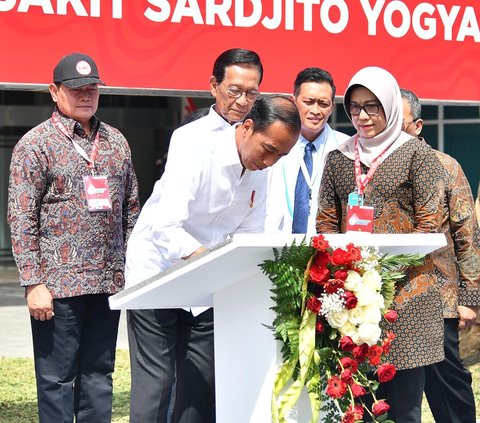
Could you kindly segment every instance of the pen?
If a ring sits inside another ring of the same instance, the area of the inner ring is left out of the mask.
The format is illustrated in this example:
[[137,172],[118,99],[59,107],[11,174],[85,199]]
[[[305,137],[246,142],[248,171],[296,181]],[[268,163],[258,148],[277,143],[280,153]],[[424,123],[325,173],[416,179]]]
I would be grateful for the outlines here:
[[250,203],[250,208],[253,208],[255,195],[255,190],[253,190],[251,194]]

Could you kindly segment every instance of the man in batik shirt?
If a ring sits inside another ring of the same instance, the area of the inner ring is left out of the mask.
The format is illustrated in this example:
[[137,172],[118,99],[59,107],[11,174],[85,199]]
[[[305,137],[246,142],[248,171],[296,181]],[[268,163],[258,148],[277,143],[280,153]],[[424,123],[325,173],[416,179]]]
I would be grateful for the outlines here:
[[55,68],[49,90],[56,107],[51,118],[29,131],[15,146],[11,160],[8,207],[8,220],[11,228],[13,252],[20,274],[20,284],[25,287],[32,328],[39,414],[40,423],[59,423],[76,421],[102,423],[111,422],[112,382],[119,317],[119,311],[110,311],[107,298],[124,287],[124,266],[126,242],[139,213],[138,188],[127,141],[118,130],[98,120],[95,116],[98,105],[100,80],[95,62],[88,55],[73,53],[62,58]]
[[[470,328],[476,323],[480,301],[480,232],[474,209],[474,203],[470,185],[459,163],[449,155],[436,151],[437,156],[445,169],[445,198],[442,227],[447,239],[447,246],[432,254],[442,297],[445,329],[445,360],[426,367],[425,393],[436,422],[465,423],[474,423],[476,420],[474,395],[472,389],[472,378],[470,373],[464,366],[459,354],[459,342],[458,331]],[[413,136],[418,137],[422,130],[421,107],[418,97],[411,91],[401,89],[403,102],[403,130]]]

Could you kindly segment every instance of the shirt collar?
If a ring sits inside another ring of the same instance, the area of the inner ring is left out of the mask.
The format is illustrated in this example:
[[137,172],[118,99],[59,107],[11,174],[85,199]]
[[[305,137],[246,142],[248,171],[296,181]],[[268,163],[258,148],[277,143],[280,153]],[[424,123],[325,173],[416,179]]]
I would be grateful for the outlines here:
[[208,120],[210,128],[209,129],[213,131],[216,130],[226,129],[232,126],[220,115],[215,111],[214,106],[213,104],[210,108],[208,115]]
[[[328,138],[328,135],[331,130],[330,126],[326,123],[323,129],[320,134],[316,137],[316,139],[312,141],[317,151],[319,151],[320,147],[324,144],[325,144]],[[297,144],[302,151],[304,150],[306,144],[310,141],[305,138],[300,133],[299,139]]]
[[[81,124],[72,118],[64,114],[55,106],[54,114],[56,117],[66,129],[69,136],[73,138],[73,135],[76,134],[82,136],[84,132],[83,128],[82,128]],[[92,129],[92,133],[95,133],[99,129],[100,121],[96,116],[92,116],[90,120]]]
[[219,140],[218,147],[220,151],[219,160],[222,166],[231,166],[236,165],[241,166],[239,155],[236,143],[236,129],[239,124],[235,124],[224,130],[218,133],[220,138]]

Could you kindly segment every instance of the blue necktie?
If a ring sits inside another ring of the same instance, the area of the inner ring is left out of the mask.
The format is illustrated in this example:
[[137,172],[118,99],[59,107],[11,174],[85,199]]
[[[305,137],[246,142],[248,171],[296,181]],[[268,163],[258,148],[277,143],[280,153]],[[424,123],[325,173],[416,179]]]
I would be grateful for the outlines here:
[[[310,212],[310,189],[301,169],[300,167],[298,174],[295,190],[294,209],[293,216],[292,233],[304,234],[307,232],[309,212]],[[313,164],[312,154],[315,150],[315,146],[312,142],[308,142],[305,147],[304,160],[307,170],[311,177]]]

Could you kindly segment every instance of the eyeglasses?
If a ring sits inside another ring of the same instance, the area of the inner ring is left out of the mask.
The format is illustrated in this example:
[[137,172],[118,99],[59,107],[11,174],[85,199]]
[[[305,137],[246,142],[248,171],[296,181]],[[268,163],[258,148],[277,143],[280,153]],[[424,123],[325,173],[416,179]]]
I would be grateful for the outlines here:
[[402,130],[405,131],[407,130],[409,126],[413,123],[415,123],[421,118],[417,118],[409,122],[403,122],[402,120]]
[[240,98],[244,93],[247,99],[252,101],[257,99],[259,95],[258,91],[254,89],[244,90],[236,86],[226,86],[226,85],[222,83],[226,90],[229,96],[236,99]]
[[362,106],[358,104],[354,103],[352,103],[348,105],[348,107],[349,113],[354,116],[360,115],[360,114],[363,109],[366,113],[366,114],[370,116],[378,114],[381,107],[381,105],[379,104],[367,104]]

